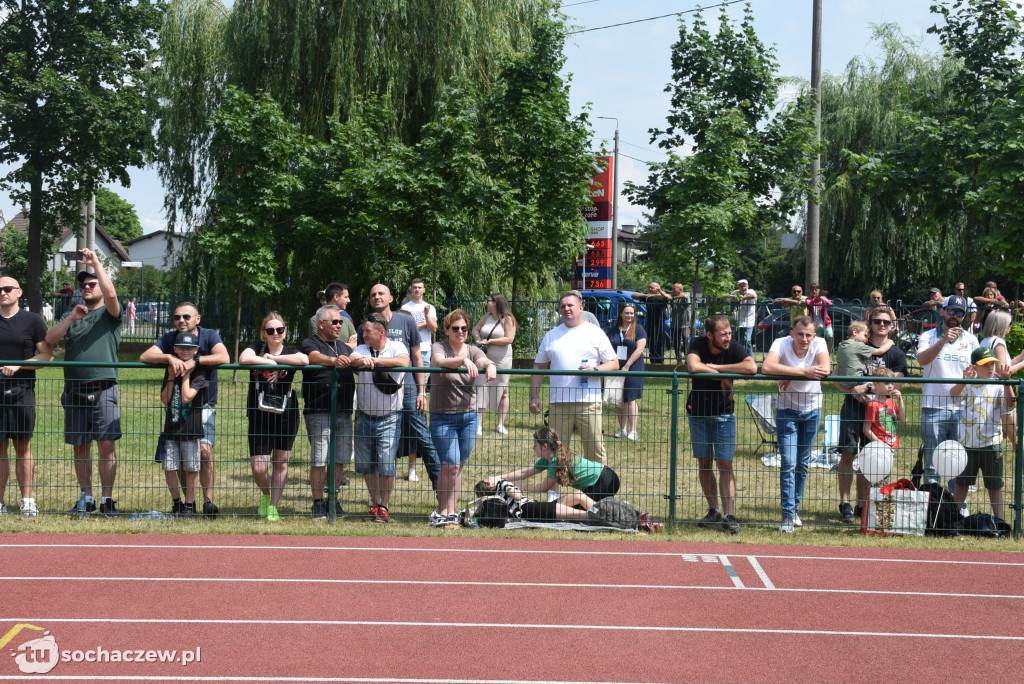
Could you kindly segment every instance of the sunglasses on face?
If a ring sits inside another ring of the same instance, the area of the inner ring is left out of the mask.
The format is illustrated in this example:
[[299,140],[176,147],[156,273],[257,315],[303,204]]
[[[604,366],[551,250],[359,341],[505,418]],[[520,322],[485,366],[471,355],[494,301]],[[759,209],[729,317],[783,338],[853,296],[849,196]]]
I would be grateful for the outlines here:
[[7,294],[11,293],[14,289],[18,289],[15,286],[7,285],[3,286],[0,286],[0,292]]
[[794,290],[793,289],[792,294],[798,295],[802,294],[802,291],[800,290]]
[[961,309],[953,309],[951,310],[947,310],[947,315],[951,317],[963,317],[966,312]]
[[876,319],[871,319],[871,323],[877,325],[890,326],[892,325],[892,321],[888,319],[880,319],[874,318]]
[[176,321],[182,320],[185,321],[189,321],[193,318],[191,314],[173,314],[173,320]]
[[282,326],[283,327],[276,327],[278,328],[270,327],[265,328],[266,335],[275,335],[273,334],[282,335],[285,333],[286,328]]
[[89,282],[85,282],[81,283],[81,289],[89,289],[98,287],[99,284],[98,281],[91,281]]
[[468,326],[450,326],[450,330],[457,333],[460,332],[467,332],[468,330]]
[[337,318],[339,319],[331,319],[328,321],[330,325],[334,326],[335,325],[339,326],[343,324],[343,319],[341,318]]

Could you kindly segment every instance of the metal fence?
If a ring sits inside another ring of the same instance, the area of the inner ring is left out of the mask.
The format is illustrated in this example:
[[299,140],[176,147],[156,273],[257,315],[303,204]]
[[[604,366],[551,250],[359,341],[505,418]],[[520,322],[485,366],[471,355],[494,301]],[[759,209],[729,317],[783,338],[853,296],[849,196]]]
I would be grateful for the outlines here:
[[[704,516],[708,508],[693,454],[685,404],[692,376],[685,373],[644,373],[643,397],[638,401],[637,440],[615,436],[620,433],[616,406],[603,405],[603,441],[609,463],[621,480],[619,497],[671,524],[693,523]],[[170,499],[161,466],[153,460],[165,413],[159,399],[163,369],[136,363],[120,363],[119,367],[122,437],[117,443],[117,473],[113,497],[121,514],[170,510]],[[778,526],[780,518],[780,475],[777,442],[772,433],[772,399],[777,393],[776,383],[763,376],[735,376],[737,448],[733,466],[736,483],[735,515],[743,526]],[[217,476],[211,493],[223,516],[256,516],[259,497],[250,469],[246,404],[251,366],[220,366],[214,454]],[[32,446],[35,459],[34,496],[41,514],[59,514],[71,510],[79,496],[72,448],[65,443],[61,361],[39,371],[36,389],[36,423]],[[529,378],[536,371],[510,370],[510,410],[503,423],[508,434],[498,433],[495,412],[482,413],[482,430],[463,475],[459,504],[473,498],[473,485],[482,478],[533,465],[533,433],[544,424],[544,415],[529,412]],[[825,395],[800,514],[805,527],[840,527],[837,457],[832,430],[844,397],[822,382]],[[309,517],[311,513],[310,447],[300,419],[279,508],[281,516]],[[888,482],[911,476],[921,445],[921,384],[930,380],[903,378],[908,421],[898,426],[899,443]],[[397,484],[389,506],[393,517],[425,522],[437,503],[422,463],[416,466],[418,481],[408,480],[408,460],[399,459]],[[1017,406],[1017,439],[1003,441],[1005,512],[1020,532],[1022,471],[1020,430],[1024,423]],[[367,511],[368,494],[363,481],[345,464],[347,483],[337,492],[340,502],[355,520]],[[987,493],[980,480],[965,502],[972,513],[991,512]],[[12,449],[5,501],[13,513],[17,511],[18,485]],[[561,436],[577,455],[585,451],[578,435]],[[621,373],[575,373],[595,379]],[[92,480],[98,499],[100,478],[95,471]],[[540,394],[547,405],[547,383]],[[197,490],[200,511],[204,495]]]

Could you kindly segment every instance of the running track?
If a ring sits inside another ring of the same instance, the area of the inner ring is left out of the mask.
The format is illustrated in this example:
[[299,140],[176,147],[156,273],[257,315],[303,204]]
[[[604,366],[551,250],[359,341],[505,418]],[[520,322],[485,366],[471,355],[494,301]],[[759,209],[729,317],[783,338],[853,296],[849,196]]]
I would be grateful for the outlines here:
[[[45,628],[61,652],[200,649],[200,663],[59,662],[47,674],[23,674],[12,656],[0,659],[0,680],[219,682],[305,681],[314,682],[455,682],[898,681],[947,680],[1019,681],[1024,663],[1024,558],[1019,553],[673,543],[569,537],[565,540],[141,535],[56,535],[0,534],[0,637],[20,623]],[[24,627],[1,649],[6,657],[43,632]]]

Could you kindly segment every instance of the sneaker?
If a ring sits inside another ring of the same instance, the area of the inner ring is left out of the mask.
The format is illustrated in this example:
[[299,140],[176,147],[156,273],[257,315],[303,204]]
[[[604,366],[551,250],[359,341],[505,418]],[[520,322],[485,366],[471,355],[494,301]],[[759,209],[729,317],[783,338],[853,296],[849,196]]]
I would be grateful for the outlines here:
[[326,519],[328,513],[326,504],[324,500],[321,499],[312,501],[312,508],[311,517],[314,519]]
[[171,517],[176,518],[182,513],[183,507],[183,502],[179,499],[175,499],[172,503]]
[[843,502],[839,504],[839,509],[843,523],[852,523],[857,519],[853,508],[849,502]]
[[389,523],[389,516],[388,509],[382,505],[378,505],[376,508],[376,515],[373,521],[380,523]]
[[626,430],[624,429],[620,429],[620,431],[619,431],[612,436],[617,439],[620,438],[624,437],[628,434]]
[[[0,515],[7,514],[9,513],[9,509],[7,507],[5,503],[1,502],[0,503]],[[77,509],[76,507],[76,511],[77,513]]]
[[802,527],[803,525],[802,521],[799,516],[798,512],[795,512],[793,518],[793,523],[794,527]]
[[639,437],[638,433],[635,431],[630,431],[626,436],[627,439],[631,441],[637,441]]
[[334,499],[335,519],[342,519],[347,517],[347,515],[338,499]]
[[420,480],[414,470],[409,470],[407,480],[410,482],[419,482]]
[[120,515],[116,509],[116,502],[112,499],[108,499],[105,501],[101,502],[99,509],[99,514],[107,518],[115,518]]
[[723,531],[729,534],[739,534],[741,530],[738,520],[734,515],[730,514],[724,517],[721,527]]
[[187,519],[191,519],[195,517],[196,513],[196,505],[193,501],[193,503],[183,503],[181,512],[180,517]]
[[701,527],[708,527],[719,526],[726,520],[717,509],[708,509],[707,514],[697,522],[697,525]]
[[476,436],[478,437],[482,436],[482,425],[478,423],[477,429],[476,432]]
[[794,533],[794,527],[793,520],[787,519],[783,519],[782,523],[778,529],[778,532],[788,534]]
[[379,513],[379,506],[376,504],[371,504],[366,515],[366,518],[373,521],[377,520]]
[[441,515],[435,510],[429,514],[428,520],[428,524],[433,527],[442,526],[446,523],[447,517]]
[[855,520],[859,520],[862,518],[863,508],[860,504],[854,507],[854,512]]
[[453,526],[458,527],[460,523],[459,514],[457,513],[451,513],[446,516],[445,523],[446,526]]
[[38,509],[34,500],[32,501],[23,501],[20,507],[20,510],[22,517],[29,518],[33,518],[38,516]]
[[503,435],[508,435],[508,430],[502,425],[500,424],[496,426],[496,432]]
[[280,521],[280,516],[278,512],[277,507],[273,505],[267,505],[267,520],[273,522]]
[[268,515],[270,504],[271,499],[269,495],[261,495],[259,504],[258,509],[258,515],[262,517]]
[[[91,501],[86,503],[85,513],[94,513],[96,510],[96,506],[95,501]],[[72,506],[66,513],[68,515],[77,515],[81,512],[78,509],[78,502],[77,500]]]
[[203,512],[204,516],[214,519],[218,516],[219,512],[218,506],[211,501],[205,501],[203,505]]

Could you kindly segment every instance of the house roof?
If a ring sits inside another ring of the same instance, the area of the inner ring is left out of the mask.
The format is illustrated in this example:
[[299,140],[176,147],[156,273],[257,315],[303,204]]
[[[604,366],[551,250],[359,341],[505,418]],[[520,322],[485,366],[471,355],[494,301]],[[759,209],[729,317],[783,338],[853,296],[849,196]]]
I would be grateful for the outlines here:
[[[129,260],[129,255],[126,249],[122,246],[120,242],[110,236],[102,227],[97,219],[95,222],[96,233],[98,237],[105,241],[112,251],[117,254],[121,261],[125,261]],[[24,213],[18,213],[7,225],[7,227],[13,227],[23,233],[27,233],[28,220]],[[62,232],[56,243],[52,246],[55,247],[63,243],[75,232],[71,229],[64,226],[58,222]]]

